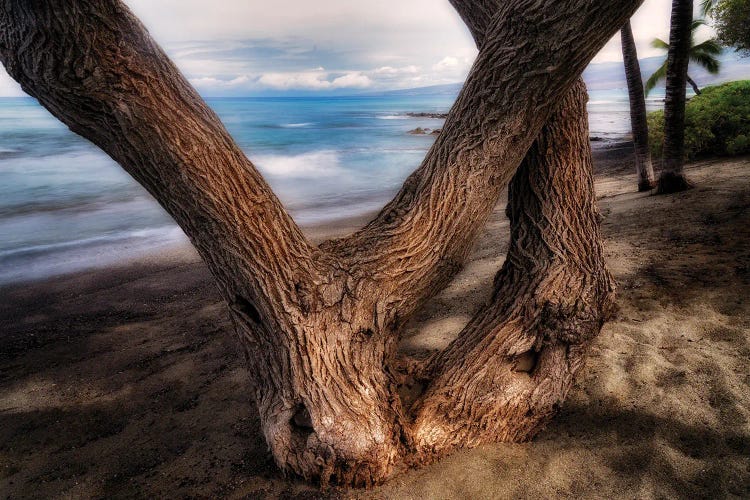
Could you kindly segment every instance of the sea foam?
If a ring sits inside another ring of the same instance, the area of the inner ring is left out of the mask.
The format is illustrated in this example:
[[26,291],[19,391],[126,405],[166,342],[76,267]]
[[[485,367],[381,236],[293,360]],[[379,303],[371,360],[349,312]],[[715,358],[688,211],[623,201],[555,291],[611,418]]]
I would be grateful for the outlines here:
[[306,178],[327,177],[341,175],[345,172],[340,165],[339,152],[332,150],[322,150],[292,155],[261,155],[250,158],[264,175],[293,178]]

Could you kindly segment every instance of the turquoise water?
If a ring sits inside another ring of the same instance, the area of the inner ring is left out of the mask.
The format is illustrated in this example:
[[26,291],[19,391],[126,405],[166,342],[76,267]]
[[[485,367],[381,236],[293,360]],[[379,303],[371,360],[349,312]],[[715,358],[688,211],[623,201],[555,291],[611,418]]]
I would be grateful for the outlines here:
[[[85,140],[72,133],[30,98],[0,98],[0,283],[36,279],[116,262],[186,239],[155,201],[106,155]],[[432,137],[411,135],[406,132],[416,127],[439,128],[441,120],[407,117],[406,112],[446,112],[453,98],[443,95],[429,96],[305,98],[229,98],[208,100],[240,146],[254,162],[295,219],[304,226],[362,214],[380,208],[418,165],[432,142]],[[611,139],[621,137],[628,131],[627,99],[623,91],[591,93],[591,135]]]

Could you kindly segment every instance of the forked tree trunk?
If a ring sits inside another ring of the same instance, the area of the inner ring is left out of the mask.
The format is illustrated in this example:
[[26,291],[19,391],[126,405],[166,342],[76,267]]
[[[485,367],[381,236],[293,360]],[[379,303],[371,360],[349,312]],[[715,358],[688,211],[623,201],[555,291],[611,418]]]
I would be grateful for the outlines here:
[[[474,400],[476,384],[487,379],[490,366],[509,387],[491,386],[497,402],[485,415],[509,419],[496,432],[472,432],[471,442],[529,436],[550,413],[549,401],[562,400],[587,339],[597,332],[609,298],[609,280],[601,265],[595,221],[582,87],[571,89],[587,63],[640,4],[640,0],[539,2],[535,0],[505,1],[491,17],[485,15],[486,29],[479,56],[434,146],[391,203],[367,226],[350,237],[312,247],[224,127],[126,7],[116,0],[0,0],[0,59],[20,85],[75,132],[92,140],[149,190],[188,235],[216,279],[247,356],[251,387],[265,436],[278,466],[305,477],[344,484],[362,485],[384,480],[407,453],[416,450],[423,461],[441,448],[428,439],[440,425],[435,401],[444,395],[462,352],[476,383],[454,388],[457,400]],[[554,109],[560,110],[514,181],[511,199],[515,243],[497,286],[496,302],[471,323],[477,326],[432,364],[435,380],[419,403],[416,428],[399,400],[391,364],[399,326],[423,301],[443,287],[460,267],[501,193]],[[508,356],[481,367],[476,346],[484,342]],[[534,365],[526,380],[508,374],[508,365]],[[489,425],[466,414],[465,428],[478,429]],[[557,107],[564,96],[571,109]]]
[[651,190],[655,185],[654,173],[649,146],[647,115],[643,83],[639,64],[637,51],[629,19],[621,29],[621,41],[625,71],[629,95],[631,126],[635,156],[635,163],[638,181],[638,191],[642,192]]
[[664,114],[664,138],[662,170],[658,183],[657,194],[666,194],[685,190],[690,188],[691,184],[684,175],[684,159],[685,154],[684,143],[686,90],[689,55],[692,37],[691,27],[693,15],[693,0],[673,0],[672,5],[669,45],[667,62],[665,103]]

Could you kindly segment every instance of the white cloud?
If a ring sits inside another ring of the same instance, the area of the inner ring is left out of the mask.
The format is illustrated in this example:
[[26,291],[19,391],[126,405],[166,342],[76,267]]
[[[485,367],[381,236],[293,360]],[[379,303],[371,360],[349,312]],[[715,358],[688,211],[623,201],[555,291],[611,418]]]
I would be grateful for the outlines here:
[[439,72],[448,71],[452,71],[459,67],[459,61],[457,58],[450,56],[446,56],[441,60],[437,63],[433,65],[432,69]]
[[[380,0],[376,2],[353,2],[349,0],[322,0],[318,2],[303,2],[299,0],[275,0],[270,6],[266,0],[223,0],[209,5],[205,0],[125,0],[196,87],[207,95],[247,95],[259,91],[265,92],[294,90],[335,92],[339,90],[404,88],[456,82],[464,79],[477,52],[468,31],[446,0]],[[671,0],[645,0],[641,8],[631,19],[640,58],[658,55],[663,53],[649,46],[654,37],[668,38]],[[595,58],[595,62],[622,60],[618,33]],[[23,95],[19,87],[0,68],[0,95]],[[704,37],[711,33],[704,28]]]
[[419,72],[421,68],[415,65],[411,65],[407,66],[398,68],[390,66],[383,66],[375,69],[374,73],[378,75],[387,75],[389,76],[407,74],[415,74]]
[[371,86],[373,82],[369,77],[358,72],[350,73],[334,79],[331,85],[335,88],[366,88]]
[[246,75],[242,75],[228,80],[223,80],[212,77],[191,78],[189,80],[191,84],[198,88],[230,88],[242,86],[250,82],[252,80]]
[[322,71],[310,71],[308,72],[266,73],[259,78],[257,83],[262,87],[279,90],[320,90],[343,89],[358,89],[370,87],[373,82],[368,76],[358,72],[352,72],[330,79],[330,74]]
[[464,57],[447,56],[432,66],[432,69],[440,78],[447,79],[454,81],[462,80],[467,75],[474,58]]
[[0,96],[6,96],[11,97],[22,96],[26,95],[21,89],[20,85],[11,78],[7,73],[2,65],[0,65]]
[[280,90],[319,90],[331,88],[331,82],[325,79],[325,73],[319,72],[301,72],[299,73],[267,73],[262,75],[258,80],[258,84],[264,87]]

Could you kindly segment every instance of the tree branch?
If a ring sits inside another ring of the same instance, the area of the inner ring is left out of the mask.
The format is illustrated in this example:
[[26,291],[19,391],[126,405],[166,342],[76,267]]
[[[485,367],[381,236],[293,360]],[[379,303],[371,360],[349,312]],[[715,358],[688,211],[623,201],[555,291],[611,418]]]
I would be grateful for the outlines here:
[[415,406],[412,445],[422,457],[440,455],[456,447],[473,447],[485,442],[527,440],[534,436],[558,410],[583,362],[588,347],[612,311],[614,284],[606,268],[602,250],[594,188],[586,106],[587,96],[584,84],[579,80],[544,127],[510,184],[508,210],[511,221],[511,239],[507,257],[495,280],[495,294],[447,348],[432,359],[426,375],[433,379]]
[[290,285],[310,275],[309,265],[313,250],[265,181],[230,136],[214,113],[204,102],[126,6],[115,0],[3,0],[0,12],[0,61],[24,89],[73,131],[91,140],[107,153],[152,194],[190,238],[231,302],[236,295],[245,299],[266,318],[272,316],[265,296],[269,291],[284,301]]
[[467,3],[457,0],[454,4],[462,7],[462,17],[469,20],[471,30],[483,45],[465,84],[447,118],[442,132],[418,169],[407,179],[399,193],[367,226],[350,237],[325,244],[324,248],[339,255],[355,277],[372,280],[372,288],[381,298],[378,305],[385,323],[396,323],[442,287],[462,266],[476,236],[494,207],[498,198],[551,113],[601,47],[614,35],[640,4],[640,0],[605,1],[591,0],[567,0],[555,3],[552,10],[549,3],[527,0],[504,2],[487,24],[486,35],[482,39],[480,20],[485,18],[489,2]]

